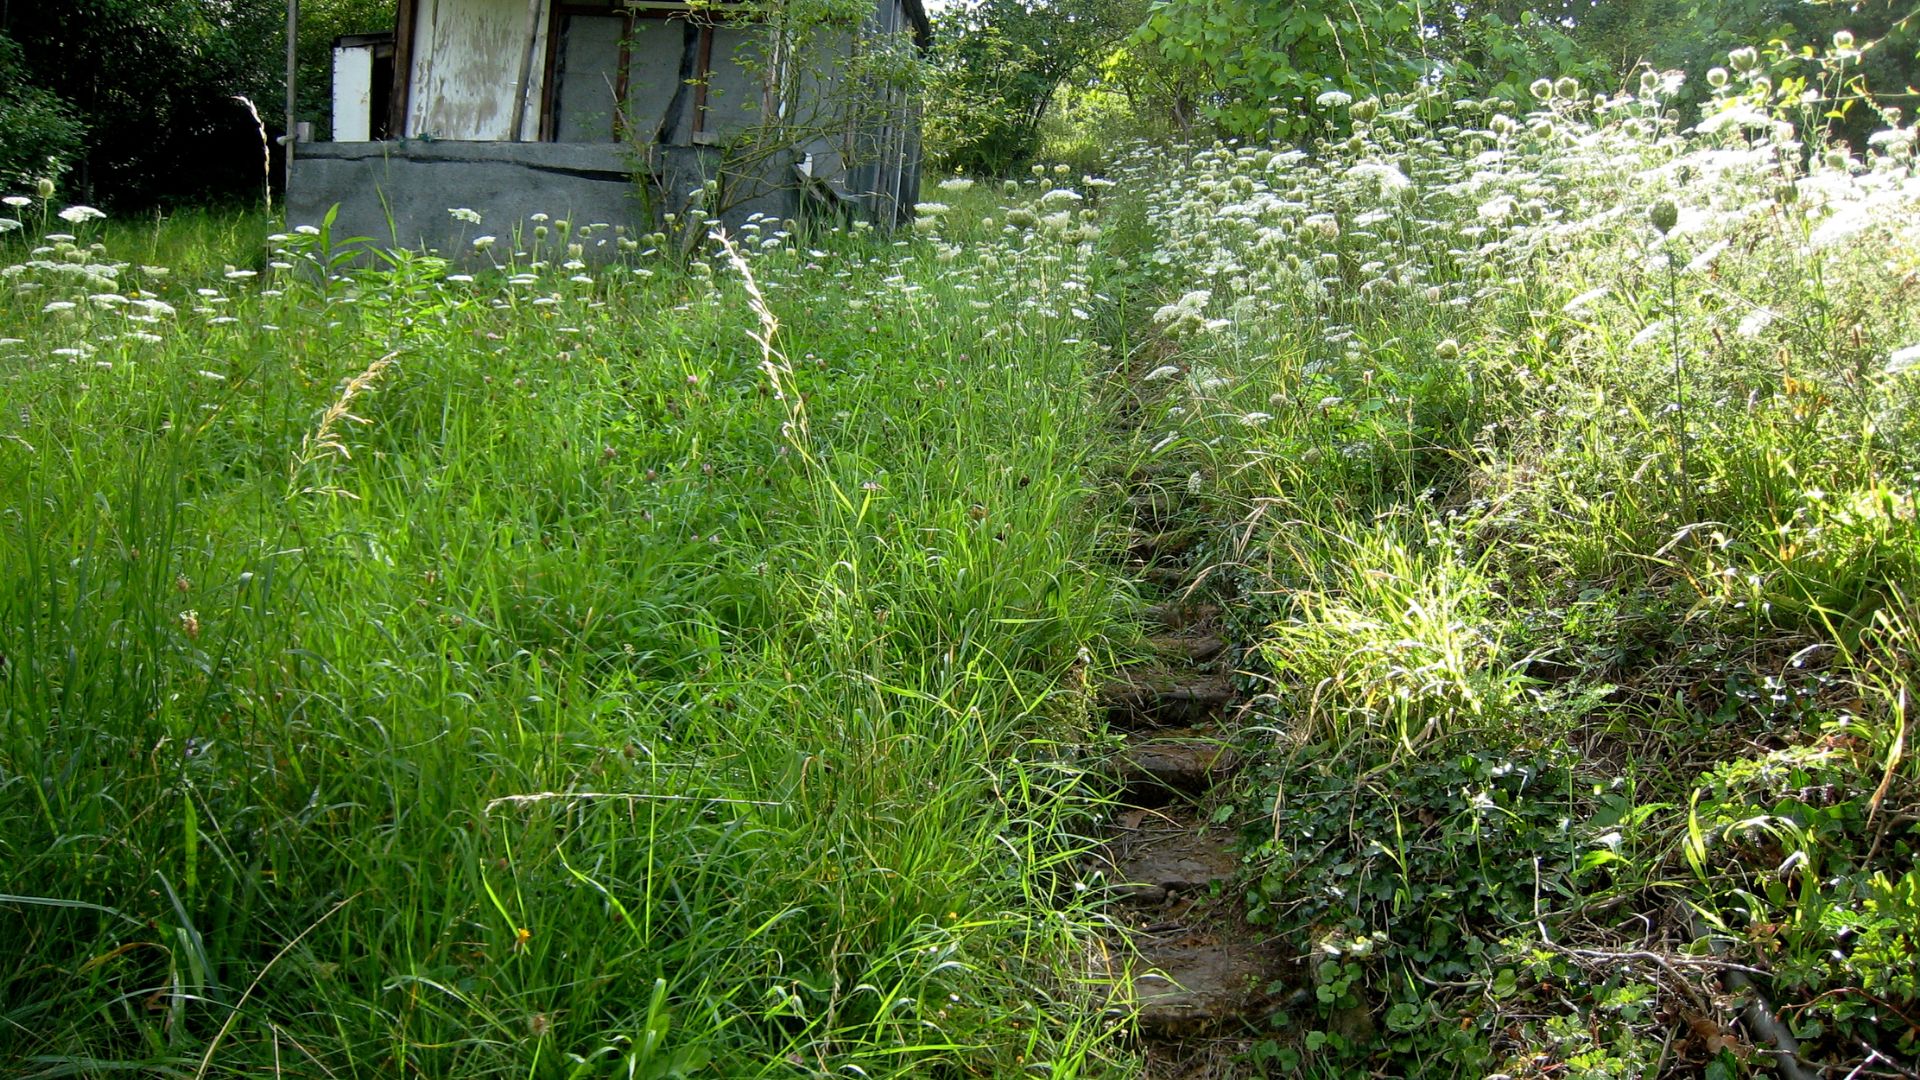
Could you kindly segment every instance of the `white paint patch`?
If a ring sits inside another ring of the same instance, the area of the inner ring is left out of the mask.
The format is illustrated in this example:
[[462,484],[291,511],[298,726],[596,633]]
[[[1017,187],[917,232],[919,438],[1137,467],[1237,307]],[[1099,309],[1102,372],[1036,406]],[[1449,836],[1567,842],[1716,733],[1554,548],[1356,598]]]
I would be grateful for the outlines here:
[[332,139],[339,142],[362,142],[370,140],[372,116],[373,45],[348,47],[336,47],[333,51]]

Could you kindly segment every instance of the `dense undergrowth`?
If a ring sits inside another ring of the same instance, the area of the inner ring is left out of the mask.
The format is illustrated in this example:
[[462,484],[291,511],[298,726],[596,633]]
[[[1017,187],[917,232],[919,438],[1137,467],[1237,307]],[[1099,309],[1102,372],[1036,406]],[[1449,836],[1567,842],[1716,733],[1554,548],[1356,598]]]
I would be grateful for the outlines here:
[[[464,267],[416,255],[357,270],[332,261],[333,237],[303,231],[255,263],[242,223],[196,220],[189,241],[21,200],[0,263],[0,1013],[0,1060],[29,1074],[708,1076],[1133,1075],[1101,988],[1080,985],[1091,921],[1063,885],[1102,808],[1082,771],[1087,677],[1131,646],[1098,477],[1158,476],[1204,543],[1192,567],[1243,643],[1250,764],[1219,816],[1243,823],[1247,909],[1301,961],[1246,1068],[1337,1076],[1911,1075],[1920,1046],[1920,781],[1908,711],[1917,650],[1920,208],[1912,129],[1891,109],[1868,147],[1807,143],[1850,60],[1845,42],[1777,86],[1739,54],[1700,130],[1674,130],[1667,75],[1611,97],[1544,82],[1530,116],[1443,94],[1343,102],[1352,137],[1313,148],[1221,146],[1138,156],[1114,181],[945,182],[910,240],[753,227],[740,238],[762,305],[719,249],[681,266],[616,229],[479,221]],[[1126,341],[1143,441],[1112,447],[1098,381]]]
[[1114,1033],[1072,977],[1083,924],[1063,917],[1050,890],[1096,798],[1066,760],[1084,737],[1083,673],[1128,602],[1100,557],[1099,513],[1084,479],[1098,453],[1090,233],[1050,227],[986,244],[970,283],[934,243],[840,234],[801,238],[757,222],[738,237],[766,303],[758,314],[731,260],[717,249],[683,267],[608,226],[476,222],[467,268],[416,254],[355,270],[323,230],[275,237],[273,256],[218,266],[247,222],[137,226],[17,198],[0,298],[0,1070],[32,1075],[542,1076],[1077,1075]]
[[1116,177],[1129,196],[1107,225],[1121,283],[1154,297],[1158,345],[1135,363],[1151,387],[1148,452],[1168,488],[1217,539],[1195,562],[1251,648],[1257,769],[1240,785],[1250,911],[1303,959],[1302,978],[1257,1057],[1326,1075],[1507,1076],[1795,1075],[1910,1076],[1920,1058],[1920,769],[1911,750],[1911,686],[1920,643],[1915,485],[1920,482],[1920,191],[1913,128],[1877,103],[1881,129],[1865,147],[1802,140],[1838,102],[1856,52],[1846,38],[1776,85],[1747,49],[1709,77],[1716,104],[1700,127],[1677,131],[1667,107],[1679,77],[1648,72],[1628,94],[1597,96],[1568,79],[1537,83],[1531,114],[1430,90],[1407,100],[1322,100],[1349,112],[1354,132],[1311,153],[1243,145],[1196,149],[1174,166],[1149,153]]

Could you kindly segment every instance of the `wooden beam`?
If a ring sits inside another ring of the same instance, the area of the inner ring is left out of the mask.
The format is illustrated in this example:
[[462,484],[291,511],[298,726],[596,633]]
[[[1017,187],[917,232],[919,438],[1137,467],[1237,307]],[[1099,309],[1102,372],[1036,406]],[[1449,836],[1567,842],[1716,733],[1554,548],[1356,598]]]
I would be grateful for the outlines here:
[[709,23],[701,24],[695,91],[693,132],[696,137],[707,131],[706,116],[709,86],[712,78],[712,56],[714,40],[714,27]]
[[297,138],[297,43],[299,8],[299,0],[287,0],[286,10],[285,51],[285,105],[284,166],[290,179]]
[[614,88],[613,137],[616,142],[626,142],[628,133],[627,110],[630,89],[631,41],[635,28],[635,19],[632,11],[624,12],[622,33],[619,44],[618,65]]
[[530,102],[531,82],[536,48],[539,43],[542,5],[543,0],[528,0],[526,27],[526,42],[522,52],[513,99],[514,112],[510,119],[510,130],[509,141],[522,142],[525,115]]
[[417,17],[418,0],[396,0],[393,58],[393,81],[389,99],[388,134],[390,139],[404,139],[407,135],[407,119],[410,106],[411,72]]

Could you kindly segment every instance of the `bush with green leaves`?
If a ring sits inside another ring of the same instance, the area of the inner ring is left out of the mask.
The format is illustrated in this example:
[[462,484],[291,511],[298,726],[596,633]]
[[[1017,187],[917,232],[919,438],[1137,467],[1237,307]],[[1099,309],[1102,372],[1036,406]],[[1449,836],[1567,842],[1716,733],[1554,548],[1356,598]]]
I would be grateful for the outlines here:
[[[1705,77],[1706,116],[1680,123],[1681,72],[1643,72],[1626,93],[1596,92],[1569,75],[1532,81],[1523,106],[1438,84],[1378,97],[1335,87],[1313,99],[1337,133],[1304,151],[1261,142],[1196,147],[1182,160],[1147,151],[1119,177],[1136,228],[1115,252],[1158,346],[1146,363],[1145,451],[1198,495],[1188,512],[1220,528],[1200,566],[1224,594],[1259,684],[1265,766],[1244,790],[1250,909],[1309,962],[1303,999],[1268,1053],[1329,1074],[1363,1066],[1421,1075],[1641,1075],[1657,1059],[1740,1074],[1767,1061],[1769,1030],[1726,1002],[1725,964],[1748,967],[1809,1060],[1868,1070],[1911,1051],[1911,875],[1920,846],[1920,768],[1909,748],[1920,476],[1920,308],[1906,302],[1920,274],[1920,179],[1912,124],[1853,82],[1862,44],[1842,35],[1803,56],[1740,49]],[[1880,117],[1864,147],[1822,142],[1822,116],[1843,107]]]
[[68,169],[80,147],[85,128],[69,104],[52,91],[33,83],[21,60],[20,47],[0,31],[0,187],[9,190],[34,189],[40,179],[56,180]]

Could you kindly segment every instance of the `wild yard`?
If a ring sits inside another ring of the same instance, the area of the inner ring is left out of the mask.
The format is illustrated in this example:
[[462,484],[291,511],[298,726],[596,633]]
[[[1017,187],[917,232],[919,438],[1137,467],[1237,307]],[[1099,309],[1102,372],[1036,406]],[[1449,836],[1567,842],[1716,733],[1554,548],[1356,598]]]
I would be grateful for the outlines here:
[[[1829,146],[1747,50],[1715,74],[1708,121],[1682,127],[1667,110],[1678,84],[1654,73],[1618,94],[1543,79],[1526,110],[1424,87],[1407,97],[1322,96],[1338,130],[1312,146],[1219,144],[1132,155],[1104,177],[1039,166],[1030,177],[931,184],[910,237],[763,221],[678,259],[673,238],[558,221],[476,221],[467,251],[353,265],[327,230],[278,234],[256,216],[120,222],[28,192],[9,199],[0,254],[0,1060],[18,1076],[1012,1077],[1241,1076],[1914,1076],[1920,1061],[1920,790],[1909,699],[1920,650],[1920,187],[1913,126],[1884,106],[1864,146]],[[1105,850],[1141,822],[1124,769],[1123,699],[1166,666],[1147,627],[1178,612],[1215,637],[1231,696],[1205,730],[1237,767],[1165,806],[1229,854],[1217,876],[1185,884],[1180,916],[1266,964],[1207,1027],[1143,1029],[1156,953]]]

